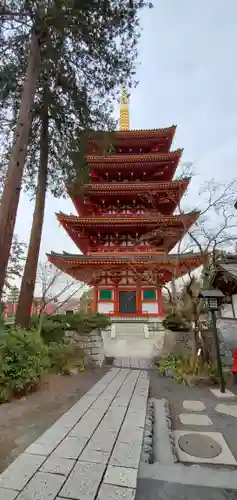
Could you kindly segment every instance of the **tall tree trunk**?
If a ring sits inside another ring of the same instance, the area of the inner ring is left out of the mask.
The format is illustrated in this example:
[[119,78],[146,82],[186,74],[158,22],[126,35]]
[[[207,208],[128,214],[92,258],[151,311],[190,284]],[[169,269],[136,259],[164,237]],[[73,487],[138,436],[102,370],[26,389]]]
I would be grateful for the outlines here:
[[192,359],[192,365],[194,369],[197,360],[198,344],[198,331],[196,321],[192,321]]
[[176,279],[173,275],[171,282],[171,286],[172,304],[172,315],[175,312],[177,312],[177,294],[176,283]]
[[40,72],[40,40],[37,34],[33,32],[32,37],[27,70],[23,87],[19,114],[16,126],[16,133],[13,142],[12,150],[9,161],[7,175],[1,200],[0,215],[0,300],[1,300],[13,236],[16,218],[20,195],[23,172],[32,120],[32,111],[36,90],[37,82]]
[[40,149],[40,157],[36,195],[35,204],[30,238],[27,257],[22,280],[20,293],[16,315],[16,324],[26,328],[28,327],[30,318],[35,286],[39,254],[42,234],[47,186],[48,161],[49,147],[48,127],[49,127],[48,107],[45,98],[41,111],[41,126]]

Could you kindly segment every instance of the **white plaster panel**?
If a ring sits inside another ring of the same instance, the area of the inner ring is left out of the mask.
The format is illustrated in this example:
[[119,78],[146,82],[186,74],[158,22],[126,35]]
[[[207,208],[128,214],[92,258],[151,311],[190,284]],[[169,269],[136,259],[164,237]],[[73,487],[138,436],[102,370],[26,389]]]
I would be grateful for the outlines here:
[[110,302],[98,302],[98,312],[101,313],[106,314],[114,312],[114,304]]
[[235,316],[237,319],[237,294],[233,295],[232,297],[234,310],[235,312]]
[[158,307],[158,303],[156,302],[143,302],[142,305],[142,312],[144,313],[157,314],[159,313]]

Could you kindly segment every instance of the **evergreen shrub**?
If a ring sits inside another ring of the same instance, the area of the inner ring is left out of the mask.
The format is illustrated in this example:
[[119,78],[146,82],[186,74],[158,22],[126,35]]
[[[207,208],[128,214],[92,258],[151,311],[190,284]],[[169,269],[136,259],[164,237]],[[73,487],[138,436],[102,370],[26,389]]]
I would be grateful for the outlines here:
[[84,350],[72,344],[68,344],[66,343],[62,344],[58,343],[50,343],[48,347],[48,354],[50,360],[51,370],[56,373],[60,373],[68,376],[73,368],[77,368],[79,372],[84,371]]
[[[59,343],[64,341],[65,334],[66,331],[76,331],[81,335],[85,335],[90,334],[93,330],[98,329],[98,330],[106,328],[110,323],[110,319],[102,314],[96,313],[91,313],[75,312],[77,313],[65,314],[44,315],[41,331],[41,334],[44,341],[48,344],[51,342],[55,342]],[[37,328],[39,321],[39,317],[31,317],[31,326]]]
[[47,347],[38,333],[34,330],[30,331],[14,327],[7,329],[2,329],[0,337],[0,402],[8,401],[15,396],[23,394],[35,389],[39,384],[42,377],[50,368],[50,364]]

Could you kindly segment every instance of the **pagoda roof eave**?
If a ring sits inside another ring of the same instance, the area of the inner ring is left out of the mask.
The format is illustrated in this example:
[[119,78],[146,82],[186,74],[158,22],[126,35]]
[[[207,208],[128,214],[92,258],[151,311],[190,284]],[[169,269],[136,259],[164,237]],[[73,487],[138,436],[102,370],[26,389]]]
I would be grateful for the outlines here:
[[[57,213],[56,215],[59,221],[63,225],[69,225],[72,227],[103,227],[107,228],[109,227],[113,227],[138,226],[144,226],[164,224],[171,225],[174,223],[180,223],[184,222],[192,224],[196,221],[200,214],[199,210],[185,214],[179,215],[160,216],[154,217],[153,216],[147,217],[142,216],[130,217],[125,216],[113,217],[114,216],[106,217],[97,217],[95,216],[79,217],[75,215],[68,215],[61,213]],[[188,227],[185,229],[188,230]]]
[[154,129],[132,129],[126,130],[104,131],[93,131],[89,132],[89,140],[92,141],[98,137],[100,137],[102,132],[103,133],[107,133],[106,134],[120,138],[123,138],[141,136],[141,137],[146,136],[156,137],[158,136],[163,137],[170,136],[174,136],[174,135],[176,131],[177,125],[170,125],[172,126],[162,128]]
[[[167,243],[164,243],[166,251],[170,251],[184,235],[196,221],[199,215],[199,212],[192,212],[194,213],[185,214],[181,216],[173,215],[171,216],[147,217],[114,217],[106,218],[93,216],[91,217],[66,216],[62,214],[56,216],[70,237],[73,239],[74,243],[86,252],[88,251],[88,237],[98,230],[102,233],[107,233],[113,231],[125,233],[130,232],[135,229],[142,234],[151,231],[158,232],[162,231],[165,233],[161,236],[165,239],[167,233],[168,237]],[[172,231],[172,237],[170,241],[168,241],[171,235],[168,235]],[[87,240],[87,249],[84,245]]]
[[[147,182],[135,183],[131,182],[127,183],[107,183],[105,182],[85,184],[84,187],[86,195],[102,193],[106,193],[110,195],[121,192],[122,193],[131,191],[133,192],[142,192],[146,191],[160,193],[158,192],[171,191],[180,191],[181,196],[187,188],[190,182],[190,178],[186,178],[178,180],[163,182]],[[75,196],[75,193],[72,194]],[[83,193],[81,196],[85,194]]]
[[134,269],[143,273],[145,269],[149,268],[159,274],[160,285],[162,286],[172,278],[174,267],[177,276],[181,276],[201,266],[203,262],[203,257],[199,254],[189,253],[181,255],[176,254],[162,255],[145,255],[103,256],[99,255],[95,256],[87,255],[88,256],[64,253],[59,255],[53,252],[51,254],[47,254],[48,260],[62,271],[68,274],[74,278],[85,283],[92,285],[100,281],[102,272],[108,273],[112,276],[119,271],[121,273],[125,270],[134,272]]
[[122,165],[128,167],[131,163],[135,166],[143,163],[144,168],[149,164],[153,164],[162,163],[176,159],[178,161],[181,157],[184,149],[177,149],[177,150],[165,153],[151,153],[140,155],[142,154],[116,154],[110,153],[106,155],[87,155],[86,157],[89,168],[93,163],[93,169],[96,170],[104,167],[105,163],[107,168],[117,168]]
[[48,259],[57,260],[68,261],[69,264],[82,264],[86,263],[91,264],[98,264],[98,261],[102,263],[117,263],[121,264],[127,261],[142,263],[156,262],[163,263],[179,262],[187,260],[192,260],[199,259],[201,265],[203,258],[200,253],[187,252],[182,254],[171,253],[167,255],[166,254],[148,255],[141,255],[141,252],[137,257],[135,253],[131,258],[131,255],[121,255],[117,256],[107,255],[97,255],[97,256],[78,254],[72,254],[68,252],[58,253],[52,251],[46,254]]

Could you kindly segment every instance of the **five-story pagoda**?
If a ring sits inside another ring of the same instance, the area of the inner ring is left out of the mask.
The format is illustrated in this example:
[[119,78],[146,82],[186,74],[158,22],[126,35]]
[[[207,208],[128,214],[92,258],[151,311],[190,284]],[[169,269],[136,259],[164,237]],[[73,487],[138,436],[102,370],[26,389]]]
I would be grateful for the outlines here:
[[173,180],[174,175],[183,150],[170,151],[176,127],[152,130],[130,130],[128,105],[125,91],[122,93],[120,113],[120,130],[111,134],[112,153],[104,155],[98,150],[99,144],[93,135],[88,147],[87,162],[90,172],[90,183],[85,185],[83,191],[74,189],[71,198],[79,215],[57,214],[57,218],[82,253],[77,255],[52,253],[47,257],[57,267],[74,278],[94,287],[93,310],[115,317],[159,317],[163,315],[162,286],[169,282],[173,276],[181,276],[201,264],[200,256],[192,254],[175,255],[170,252],[198,218],[198,211],[182,215],[173,215],[191,179]]

